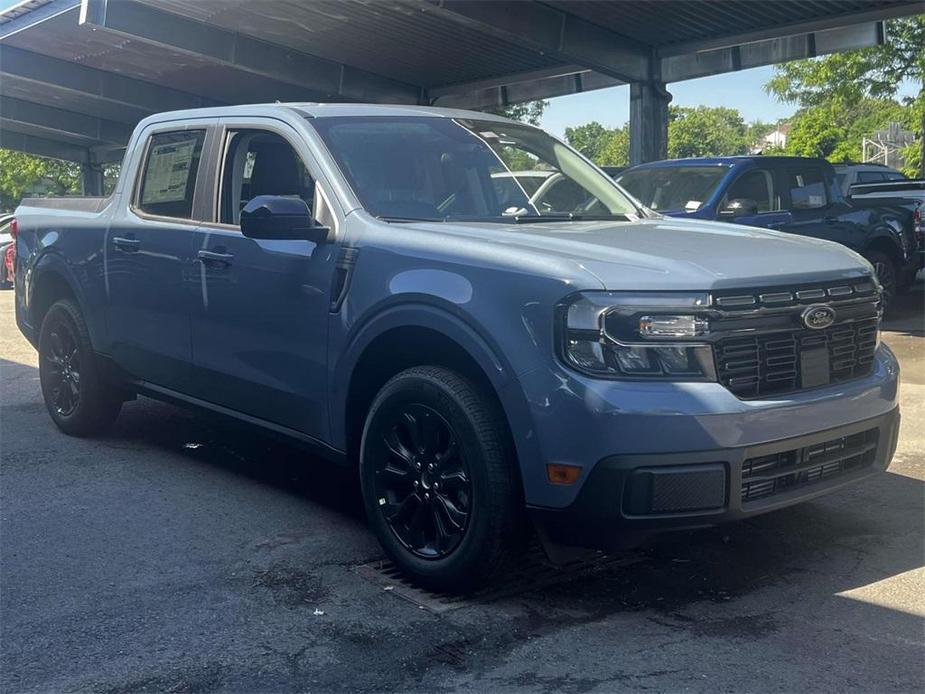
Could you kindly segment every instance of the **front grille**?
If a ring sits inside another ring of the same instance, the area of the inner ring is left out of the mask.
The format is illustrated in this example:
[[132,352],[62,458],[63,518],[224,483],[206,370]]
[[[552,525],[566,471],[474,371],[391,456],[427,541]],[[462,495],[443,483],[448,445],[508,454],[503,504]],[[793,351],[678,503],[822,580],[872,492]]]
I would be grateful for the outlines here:
[[[716,363],[719,380],[739,398],[751,398],[782,394],[817,385],[840,382],[867,375],[871,369],[877,342],[878,318],[874,317],[849,323],[837,324],[823,330],[804,329],[722,339],[716,345]],[[824,349],[829,358],[811,359],[810,351],[817,353]]]
[[875,459],[880,430],[875,428],[811,446],[748,459],[743,463],[741,497],[743,504],[809,485],[871,465]]

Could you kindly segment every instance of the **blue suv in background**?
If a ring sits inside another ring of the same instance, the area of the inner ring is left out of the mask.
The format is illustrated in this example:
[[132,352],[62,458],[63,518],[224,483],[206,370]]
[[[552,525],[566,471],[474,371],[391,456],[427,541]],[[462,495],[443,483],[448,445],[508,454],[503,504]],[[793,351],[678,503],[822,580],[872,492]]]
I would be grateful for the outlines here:
[[894,294],[907,288],[922,265],[921,240],[915,232],[913,217],[916,204],[912,200],[847,201],[838,185],[834,168],[822,158],[751,156],[696,158],[661,161],[640,165],[615,175],[617,183],[649,208],[662,214],[685,218],[723,221],[775,230],[838,242],[864,256],[874,267],[888,303]]

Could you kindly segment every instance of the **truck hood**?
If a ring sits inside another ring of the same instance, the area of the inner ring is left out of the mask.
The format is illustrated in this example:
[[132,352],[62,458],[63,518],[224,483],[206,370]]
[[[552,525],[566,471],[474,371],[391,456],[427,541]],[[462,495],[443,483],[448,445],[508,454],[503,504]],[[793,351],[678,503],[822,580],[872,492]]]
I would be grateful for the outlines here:
[[713,289],[797,284],[853,278],[871,274],[872,270],[863,258],[839,244],[751,227],[709,221],[660,218],[628,222],[574,222],[513,225],[507,224],[418,223],[409,226],[448,235],[476,238],[493,245],[506,258],[523,256],[524,261],[553,260],[578,266],[598,280],[607,290]]

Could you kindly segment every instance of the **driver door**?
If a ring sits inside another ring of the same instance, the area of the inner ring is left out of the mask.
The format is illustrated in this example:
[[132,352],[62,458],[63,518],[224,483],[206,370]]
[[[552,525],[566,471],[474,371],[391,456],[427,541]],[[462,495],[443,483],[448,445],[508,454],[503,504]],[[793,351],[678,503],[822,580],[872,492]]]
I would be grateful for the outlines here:
[[[728,189],[720,206],[719,221],[727,221],[750,226],[779,230],[792,220],[789,212],[781,209],[781,195],[776,189],[774,176],[772,172],[766,169],[750,169],[735,179]],[[732,217],[723,214],[722,210],[733,200],[746,200],[755,202],[755,212],[742,214]]]
[[205,224],[195,233],[193,255],[199,265],[191,289],[196,297],[192,319],[192,339],[195,389],[199,398],[318,438],[326,436],[326,348],[330,299],[337,243],[316,243],[305,240],[256,240],[243,236],[240,230],[240,210],[251,198],[261,195],[298,196],[337,234],[338,222],[316,180],[314,162],[298,134],[277,123],[223,121],[214,222]]

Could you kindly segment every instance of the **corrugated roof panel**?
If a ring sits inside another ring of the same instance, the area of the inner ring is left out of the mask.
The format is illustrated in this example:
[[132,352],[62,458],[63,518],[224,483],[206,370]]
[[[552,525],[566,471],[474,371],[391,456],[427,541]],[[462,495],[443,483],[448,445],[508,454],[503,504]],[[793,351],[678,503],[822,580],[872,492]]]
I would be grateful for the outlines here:
[[219,0],[142,0],[153,7],[243,33],[280,45],[396,79],[409,84],[427,87],[455,83],[555,66],[561,61],[444,20],[400,2],[368,2],[353,0],[316,0],[307,4],[287,1],[242,3]]

